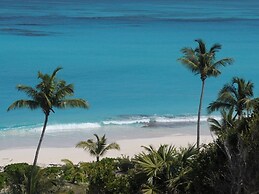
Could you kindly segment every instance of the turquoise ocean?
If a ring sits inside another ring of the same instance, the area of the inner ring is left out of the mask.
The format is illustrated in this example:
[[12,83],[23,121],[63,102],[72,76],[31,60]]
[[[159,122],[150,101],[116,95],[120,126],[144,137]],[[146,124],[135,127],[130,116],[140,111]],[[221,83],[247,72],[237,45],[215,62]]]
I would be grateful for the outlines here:
[[50,73],[58,66],[62,66],[63,70],[59,72],[58,77],[75,85],[75,97],[87,99],[90,105],[90,110],[73,109],[63,110],[56,110],[56,114],[51,114],[48,130],[60,133],[66,131],[96,129],[105,126],[143,126],[152,121],[156,121],[162,125],[173,129],[175,125],[195,125],[201,86],[200,77],[194,75],[182,66],[177,60],[181,55],[180,49],[184,47],[196,47],[195,39],[202,38],[209,47],[215,43],[222,43],[222,50],[217,54],[218,58],[231,57],[235,59],[235,63],[222,69],[222,75],[217,78],[207,78],[202,114],[202,121],[206,121],[207,116],[206,108],[210,102],[215,99],[220,88],[234,76],[238,76],[255,83],[255,96],[259,95],[259,1],[255,0],[210,0],[160,0],[72,0],[0,0],[0,7],[0,101],[0,129],[2,135],[11,131],[36,131],[42,124],[44,116],[40,110],[32,111],[26,109],[7,112],[8,106],[15,100],[27,97],[16,90],[15,85],[22,84],[33,86],[37,84],[37,72]]

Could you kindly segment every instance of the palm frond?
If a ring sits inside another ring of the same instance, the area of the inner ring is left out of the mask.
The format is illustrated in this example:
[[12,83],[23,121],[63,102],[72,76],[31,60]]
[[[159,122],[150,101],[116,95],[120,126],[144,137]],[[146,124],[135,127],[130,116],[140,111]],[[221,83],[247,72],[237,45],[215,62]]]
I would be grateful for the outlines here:
[[85,100],[81,99],[66,99],[55,103],[54,106],[56,106],[58,108],[75,108],[75,107],[88,109],[89,107],[88,101],[87,103]]
[[85,149],[83,150],[88,150],[90,154],[97,157],[97,162],[99,157],[104,155],[108,150],[115,149],[119,150],[120,148],[118,144],[116,143],[112,143],[107,145],[107,139],[104,134],[101,138],[96,134],[93,135],[96,137],[96,141],[92,140],[94,139],[89,139],[86,141],[80,141],[76,146],[76,147],[81,148]]
[[219,121],[213,118],[209,117],[207,120],[210,125],[210,130],[213,132],[218,133],[216,132],[221,131],[222,127]]
[[219,68],[221,66],[231,65],[234,61],[234,59],[230,58],[224,58],[222,59],[221,59],[215,62],[212,66],[215,68]]
[[112,150],[110,149],[120,150],[120,148],[119,144],[118,144],[114,142],[112,143],[111,143],[105,147],[104,147],[100,153],[100,156],[104,155],[107,151]]
[[71,160],[67,159],[64,159],[60,160],[64,163],[65,163],[66,166],[74,166],[73,162]]
[[147,146],[149,147],[145,146],[140,146],[150,153],[152,153],[156,151],[154,147],[151,145]]
[[39,70],[38,74],[38,78],[42,79],[43,80],[44,80],[44,76],[46,76],[41,72]]
[[220,75],[221,73],[219,70],[219,69],[212,67],[211,67],[207,69],[206,70],[207,77],[216,77]]
[[162,192],[153,185],[151,184],[147,185],[144,185],[142,189],[141,190],[142,193],[145,194],[162,194]]
[[231,108],[233,105],[231,104],[219,101],[215,101],[211,103],[210,103],[208,107],[207,108],[208,113],[210,114],[215,111],[219,111],[218,110],[226,108],[227,109]]
[[199,45],[197,49],[195,50],[198,52],[202,54],[205,54],[206,52],[206,46],[202,39],[197,39],[194,41],[198,42]]
[[51,78],[51,80],[52,82],[55,77],[58,71],[59,71],[64,68],[60,67],[57,67],[53,72],[50,78]]
[[33,88],[29,86],[18,84],[20,85],[16,85],[18,86],[16,87],[18,91],[21,91],[26,93],[27,95],[33,99],[35,99],[36,95],[37,97],[38,91]]
[[186,147],[188,148],[185,147],[180,149],[180,156],[182,165],[184,166],[189,163],[190,159],[191,161],[197,152],[198,154],[198,150],[194,147],[196,146],[194,145],[190,146]]
[[93,147],[93,145],[92,145],[94,141],[91,139],[86,140],[88,141],[81,141],[78,143],[76,145],[77,148],[82,148],[86,150]]
[[182,48],[181,51],[187,58],[191,57],[195,57],[195,50],[191,49],[193,48],[184,47],[186,48]]
[[57,85],[57,90],[54,95],[55,95],[55,98],[58,99],[62,99],[66,96],[72,96],[74,93],[74,88],[73,84],[71,84],[65,85],[65,81],[64,83],[60,83],[60,81]]
[[230,96],[233,96],[233,98],[237,98],[238,94],[238,93],[235,87],[231,84],[225,84],[221,90],[219,91],[218,98],[223,98],[221,97],[227,94]]
[[215,62],[215,53],[219,51],[221,49],[221,45],[219,44],[215,44],[211,47],[209,51],[207,51],[206,46],[203,40],[201,39],[196,39],[198,40],[194,40],[198,43],[198,47],[194,50],[191,48],[186,47],[181,50],[181,52],[185,55],[177,60],[181,62],[182,66],[183,65],[193,72],[195,74],[200,74],[201,80],[205,80],[208,77],[216,77],[218,76],[222,73],[219,69],[220,66],[225,66],[228,64],[232,63],[232,59],[230,58],[225,58]]
[[225,84],[223,88],[219,91],[218,97],[215,102],[210,103],[209,107],[207,108],[209,113],[210,113],[217,110],[228,110],[229,112],[234,111],[236,112],[234,119],[237,115],[239,119],[240,118],[244,115],[250,116],[249,115],[251,110],[253,110],[255,105],[253,102],[253,83],[249,81],[247,83],[244,79],[237,77],[233,77],[231,83]]
[[222,47],[222,45],[217,43],[213,45],[210,49],[209,53],[214,54],[214,53],[219,51]]
[[19,108],[28,108],[33,110],[39,108],[40,106],[38,102],[31,100],[18,100],[16,101],[9,106],[7,110],[8,111]]
[[138,159],[137,158],[136,163],[140,165],[142,170],[150,177],[156,177],[158,173],[162,170],[163,166],[163,162],[157,158],[158,157],[154,154],[148,154],[142,153]]
[[197,61],[183,57],[179,59],[178,59],[186,68],[195,73],[200,73],[200,69],[198,65],[197,66],[198,62]]
[[96,137],[98,143],[99,142],[103,141],[101,142],[104,143],[102,142],[106,143],[106,139],[104,134],[101,138],[101,141],[100,141],[100,137],[96,134],[93,135]]

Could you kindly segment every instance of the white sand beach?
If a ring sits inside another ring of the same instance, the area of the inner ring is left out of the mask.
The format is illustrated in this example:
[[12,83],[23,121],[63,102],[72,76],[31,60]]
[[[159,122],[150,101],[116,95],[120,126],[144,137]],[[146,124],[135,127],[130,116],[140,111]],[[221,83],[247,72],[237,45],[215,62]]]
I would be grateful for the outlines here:
[[[109,151],[105,157],[118,157],[123,155],[131,157],[140,152],[144,150],[141,146],[144,145],[146,146],[151,145],[157,147],[161,144],[171,144],[177,146],[175,147],[186,146],[189,144],[194,144],[196,141],[196,135],[174,134],[165,136],[159,137],[137,138],[125,139],[115,141],[120,145],[121,149],[120,151],[113,150]],[[91,156],[87,152],[82,149],[73,147],[45,147],[43,146],[40,151],[40,154],[38,160],[38,165],[45,166],[51,164],[62,164],[61,159],[68,159],[76,163],[83,161],[86,162],[95,160],[95,158]],[[35,148],[31,147],[21,147],[17,148],[7,148],[0,151],[0,166],[4,166],[8,164],[24,162],[28,163],[32,163],[35,152]],[[212,141],[212,137],[209,135],[201,135],[201,143],[208,143]]]

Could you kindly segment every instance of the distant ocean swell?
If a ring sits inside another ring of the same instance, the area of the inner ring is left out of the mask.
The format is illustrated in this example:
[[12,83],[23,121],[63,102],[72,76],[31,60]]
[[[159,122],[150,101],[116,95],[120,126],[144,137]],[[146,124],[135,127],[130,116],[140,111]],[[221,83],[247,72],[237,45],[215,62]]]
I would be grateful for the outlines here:
[[246,17],[247,18],[239,17],[205,17],[207,18],[199,17],[185,17],[161,15],[158,16],[150,14],[152,15],[135,15],[129,16],[125,15],[121,16],[94,16],[96,17],[88,16],[68,16],[62,15],[30,16],[0,16],[0,24],[5,27],[0,27],[0,34],[7,34],[23,36],[56,36],[61,35],[65,32],[57,31],[50,31],[47,26],[64,25],[64,24],[71,25],[71,24],[80,26],[85,25],[89,25],[89,22],[98,25],[109,24],[113,25],[115,23],[128,24],[129,26],[138,24],[142,23],[157,22],[161,23],[165,22],[174,23],[205,23],[244,22],[258,22],[259,18],[251,17],[252,18]]
[[[121,116],[114,119],[111,119],[99,122],[75,123],[52,124],[50,123],[47,127],[46,133],[53,133],[68,132],[75,131],[92,130],[97,129],[102,127],[117,126],[123,126],[146,127],[166,127],[171,128],[183,126],[195,125],[197,121],[197,116],[175,116],[177,117],[169,116],[143,116]],[[25,132],[34,133],[39,133],[42,129],[42,124],[36,124],[34,125],[29,125],[9,127],[2,127],[0,130],[0,134],[9,133],[27,133]],[[201,120],[203,123],[207,121],[208,117],[202,115]],[[216,119],[220,119],[220,116],[212,116]]]

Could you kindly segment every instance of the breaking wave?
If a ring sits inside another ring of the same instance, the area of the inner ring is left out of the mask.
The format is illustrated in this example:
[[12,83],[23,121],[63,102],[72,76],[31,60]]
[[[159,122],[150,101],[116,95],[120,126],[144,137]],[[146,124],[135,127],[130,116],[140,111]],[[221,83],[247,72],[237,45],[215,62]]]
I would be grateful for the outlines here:
[[[97,129],[102,127],[117,126],[125,126],[129,125],[141,127],[168,127],[185,126],[192,125],[196,124],[197,120],[197,116],[187,115],[189,116],[163,116],[151,115],[153,116],[145,115],[130,115],[128,116],[124,115],[113,118],[98,122],[76,123],[49,124],[47,127],[46,133],[53,133],[66,132],[79,131]],[[0,129],[0,132],[18,132],[20,133],[25,132],[29,132],[33,133],[36,132],[41,132],[42,128],[42,122],[41,124],[29,125],[20,126],[6,127]],[[201,122],[204,123],[207,121],[208,117],[203,115],[201,118]],[[220,116],[212,116],[216,119],[220,119]]]

